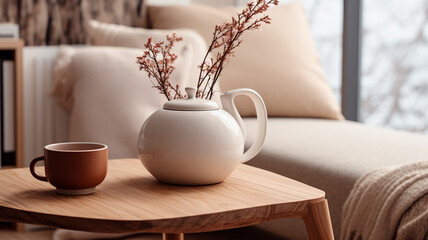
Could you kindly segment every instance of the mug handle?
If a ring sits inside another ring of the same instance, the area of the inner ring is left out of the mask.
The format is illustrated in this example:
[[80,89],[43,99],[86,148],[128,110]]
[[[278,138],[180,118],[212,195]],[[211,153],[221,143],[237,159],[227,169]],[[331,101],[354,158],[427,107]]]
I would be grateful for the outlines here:
[[246,138],[246,130],[245,125],[241,117],[238,112],[234,103],[234,98],[238,95],[244,95],[250,97],[250,98],[255,106],[256,110],[258,125],[258,131],[257,136],[255,140],[248,150],[242,155],[241,163],[244,163],[250,160],[258,154],[262,148],[266,136],[267,124],[267,111],[263,100],[261,96],[255,91],[251,89],[245,88],[240,89],[236,89],[225,92],[221,97],[221,101],[224,109],[235,118],[242,131],[244,139]]
[[41,157],[38,157],[32,160],[30,164],[30,171],[32,175],[32,176],[41,181],[46,181],[46,182],[48,181],[46,176],[41,176],[36,173],[35,170],[36,163],[40,161],[44,161],[44,156],[39,156]]

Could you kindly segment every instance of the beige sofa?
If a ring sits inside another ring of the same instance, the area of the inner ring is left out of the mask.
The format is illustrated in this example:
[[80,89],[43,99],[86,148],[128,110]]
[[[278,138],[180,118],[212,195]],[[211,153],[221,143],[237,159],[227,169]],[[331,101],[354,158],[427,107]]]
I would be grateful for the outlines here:
[[[334,232],[339,239],[342,208],[355,182],[363,175],[377,168],[423,160],[428,154],[428,137],[416,134],[377,128],[349,121],[325,120],[319,118],[330,118],[341,119],[340,111],[325,80],[312,43],[305,47],[305,58],[301,58],[301,51],[294,51],[294,45],[285,44],[280,49],[291,55],[287,59],[295,60],[291,66],[286,64],[288,68],[275,67],[278,71],[269,86],[269,79],[252,79],[248,76],[239,82],[239,76],[231,79],[232,85],[225,89],[250,86],[260,92],[265,98],[270,115],[266,140],[262,152],[248,164],[283,175],[324,190],[328,199]],[[122,48],[92,48],[88,51],[73,53],[62,59],[65,65],[71,64],[58,72],[61,77],[56,83],[68,83],[76,85],[57,89],[57,95],[68,97],[74,94],[74,105],[68,104],[70,99],[63,99],[63,104],[71,110],[70,130],[69,141],[101,141],[111,146],[111,157],[135,157],[135,136],[143,121],[154,111],[162,107],[162,102],[156,100],[161,95],[154,95],[148,83],[139,78],[144,75],[128,62],[135,57],[134,50]],[[109,30],[110,26],[106,26],[105,35],[99,33],[97,45],[120,46],[140,48],[141,37],[150,34],[141,30],[130,30],[125,28]],[[307,239],[303,221],[293,219],[276,221],[258,225],[258,227],[289,239]],[[248,144],[255,138],[256,119],[246,117]],[[290,8],[296,10],[298,19],[302,16],[299,6],[294,5]],[[106,62],[96,66],[97,57],[102,55]],[[242,66],[235,67],[237,75],[243,74]],[[119,36],[119,30],[124,32],[121,38],[114,39],[115,34]],[[126,82],[119,81],[126,71]],[[190,61],[201,58],[196,53]],[[103,111],[95,113],[94,109],[100,109],[102,104]],[[112,74],[104,74],[104,68],[109,70]],[[246,115],[251,115],[251,109],[247,109]],[[252,60],[256,57],[249,57],[245,60]],[[272,117],[274,116],[293,116],[291,117]],[[253,69],[252,73],[261,73]],[[110,121],[104,121],[108,115]],[[289,103],[285,108],[283,103]],[[133,38],[135,42],[129,43]]]
[[[328,200],[334,232],[337,240],[339,239],[342,208],[355,182],[363,175],[375,169],[387,166],[398,165],[419,161],[426,160],[428,155],[428,136],[369,126],[357,122],[314,119],[284,118],[269,118],[268,131],[264,147],[257,157],[249,162],[248,164],[268,170],[300,181],[325,191]],[[258,225],[263,229],[291,239],[306,239],[305,227],[302,220],[286,219]],[[249,139],[255,139],[256,119],[245,119]]]
[[[349,121],[330,120],[311,118],[298,118],[270,117],[268,123],[268,129],[265,143],[261,152],[252,160],[248,164],[268,170],[297,180],[325,191],[329,204],[333,227],[337,239],[339,239],[342,208],[355,182],[364,174],[374,169],[392,165],[400,165],[415,161],[425,160],[428,155],[428,137],[422,135],[393,130],[379,128]],[[142,115],[136,117],[134,108],[123,108],[109,104],[103,107],[112,107],[116,109],[116,115],[125,116],[126,123],[130,123],[128,118],[134,118],[126,129],[130,132],[123,136],[131,142],[121,142],[132,154],[121,154],[119,143],[109,141],[119,139],[115,137],[108,137],[108,135],[117,136],[113,131],[123,132],[121,128],[102,131],[104,124],[95,119],[96,123],[84,122],[94,118],[91,104],[100,105],[99,101],[83,102],[86,111],[81,114],[86,117],[76,121],[78,110],[75,108],[70,121],[78,123],[87,128],[80,129],[81,134],[70,140],[97,141],[107,143],[110,147],[112,158],[123,157],[136,157],[134,140],[142,123],[139,119]],[[278,220],[256,226],[263,229],[289,239],[307,239],[303,220]],[[251,143],[256,134],[256,118],[245,118],[244,121],[247,127],[247,144]],[[141,105],[142,101],[137,99],[135,106]],[[79,82],[80,87],[86,88],[85,83]],[[108,83],[104,82],[104,86],[111,88]],[[112,110],[104,109],[111,114]],[[108,124],[116,124],[110,120]],[[102,119],[105,115],[98,115]],[[119,91],[119,96],[124,95]],[[75,92],[79,98],[79,92]],[[73,132],[75,136],[78,131]],[[90,131],[93,135],[88,135]]]

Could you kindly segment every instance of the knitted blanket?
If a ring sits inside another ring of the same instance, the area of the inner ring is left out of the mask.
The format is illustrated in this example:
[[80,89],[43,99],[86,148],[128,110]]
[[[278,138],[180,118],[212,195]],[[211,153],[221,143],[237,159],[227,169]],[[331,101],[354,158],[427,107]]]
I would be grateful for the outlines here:
[[424,161],[397,167],[390,167],[373,171],[361,177],[354,186],[344,206],[342,215],[341,240],[388,240],[392,239],[401,240],[428,240],[428,161]]

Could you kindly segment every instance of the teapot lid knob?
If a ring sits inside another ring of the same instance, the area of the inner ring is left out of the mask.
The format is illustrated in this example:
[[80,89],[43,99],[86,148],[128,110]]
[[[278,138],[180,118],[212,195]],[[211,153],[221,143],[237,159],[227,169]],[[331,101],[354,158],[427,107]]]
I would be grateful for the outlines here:
[[164,104],[163,108],[169,110],[195,111],[197,111],[218,110],[219,108],[218,104],[216,102],[212,101],[206,99],[196,98],[197,88],[195,87],[186,87],[185,90],[187,94],[187,99],[177,99],[169,101]]
[[186,87],[185,90],[188,96],[187,99],[194,99],[196,94],[197,88],[195,87]]

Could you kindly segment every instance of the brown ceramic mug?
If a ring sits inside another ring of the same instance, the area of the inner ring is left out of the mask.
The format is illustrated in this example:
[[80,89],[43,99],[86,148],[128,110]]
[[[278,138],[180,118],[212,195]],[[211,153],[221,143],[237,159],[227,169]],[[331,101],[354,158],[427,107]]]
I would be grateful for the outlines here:
[[[44,147],[44,156],[38,157],[33,160],[30,165],[30,172],[35,178],[42,181],[46,181],[56,187],[58,193],[73,195],[77,195],[93,193],[95,191],[95,187],[103,181],[107,172],[108,148],[106,145],[98,143],[78,142],[61,143],[51,144]],[[36,162],[45,161],[45,176],[38,175],[35,171]]]

